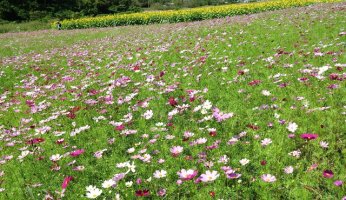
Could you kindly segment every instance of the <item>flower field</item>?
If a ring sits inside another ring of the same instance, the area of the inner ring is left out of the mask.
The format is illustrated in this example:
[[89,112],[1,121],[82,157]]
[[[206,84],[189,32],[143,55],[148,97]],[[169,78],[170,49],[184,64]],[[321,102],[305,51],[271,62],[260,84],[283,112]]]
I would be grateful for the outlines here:
[[[316,4],[297,8],[290,8],[254,14],[183,23],[56,31],[52,30],[22,33],[8,33],[0,35],[0,161],[0,199],[18,200],[26,199],[239,199],[346,199],[346,26],[346,2]],[[250,5],[266,5],[270,3],[248,4]]]
[[[281,9],[292,7],[305,6],[315,3],[324,2],[338,2],[341,0],[276,0],[272,1],[269,1],[253,3],[237,4],[209,7],[196,8],[183,10],[157,11],[129,14],[121,14],[96,17],[90,17],[78,19],[66,20],[61,22],[63,29],[75,29],[97,27],[124,26],[125,25],[137,25],[159,23],[170,23],[194,21],[224,17],[229,16],[248,14]],[[53,23],[51,27],[55,28],[57,24]]]

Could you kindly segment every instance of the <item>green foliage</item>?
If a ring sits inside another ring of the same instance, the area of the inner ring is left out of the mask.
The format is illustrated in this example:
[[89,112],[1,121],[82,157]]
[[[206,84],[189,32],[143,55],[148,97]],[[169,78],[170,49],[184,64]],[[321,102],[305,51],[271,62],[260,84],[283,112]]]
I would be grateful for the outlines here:
[[[84,16],[93,16],[101,14],[105,14],[127,12],[139,12],[142,8],[159,9],[170,9],[186,7],[194,7],[206,5],[217,5],[225,3],[227,2],[224,0],[96,0],[33,0],[17,1],[15,0],[0,0],[0,19],[11,21],[36,20],[49,17],[63,19],[78,18]],[[227,1],[228,3],[239,2],[238,0],[230,0],[232,1]]]

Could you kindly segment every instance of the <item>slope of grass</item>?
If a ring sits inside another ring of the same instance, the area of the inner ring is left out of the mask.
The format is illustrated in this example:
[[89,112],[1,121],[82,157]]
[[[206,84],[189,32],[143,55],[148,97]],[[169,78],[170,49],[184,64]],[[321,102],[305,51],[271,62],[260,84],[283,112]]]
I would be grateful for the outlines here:
[[[114,29],[95,29],[68,31],[44,31],[28,33],[14,33],[1,35],[1,44],[11,51],[1,51],[0,80],[0,142],[1,146],[0,199],[41,199],[46,198],[85,199],[91,195],[85,187],[91,185],[103,190],[98,199],[136,199],[140,195],[155,199],[341,199],[346,195],[345,178],[346,153],[345,132],[346,96],[345,15],[346,3],[323,4],[246,16],[187,23],[126,27]],[[191,169],[197,173],[185,179],[176,174],[183,169]],[[104,182],[111,179],[115,182],[108,189]],[[206,178],[207,171],[215,171],[213,176]],[[183,147],[181,152],[173,151],[178,146]]]

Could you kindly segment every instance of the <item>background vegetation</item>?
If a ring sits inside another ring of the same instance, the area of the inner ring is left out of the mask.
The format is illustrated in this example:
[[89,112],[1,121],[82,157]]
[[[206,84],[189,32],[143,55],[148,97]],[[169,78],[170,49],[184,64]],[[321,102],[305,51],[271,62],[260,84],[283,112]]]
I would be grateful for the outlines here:
[[96,0],[32,0],[0,0],[0,19],[7,21],[45,20],[56,18],[60,19],[73,18],[78,18],[84,16],[92,16],[102,14],[106,14],[124,12],[138,12],[144,9],[174,9],[186,7],[194,7],[208,5],[215,5],[238,2],[243,0]]

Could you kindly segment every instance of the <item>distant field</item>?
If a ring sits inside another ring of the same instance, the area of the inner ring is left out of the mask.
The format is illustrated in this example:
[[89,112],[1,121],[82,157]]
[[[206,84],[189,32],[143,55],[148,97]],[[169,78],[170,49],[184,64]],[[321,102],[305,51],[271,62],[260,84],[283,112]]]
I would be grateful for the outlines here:
[[74,30],[45,30],[30,32],[0,34],[0,199],[12,200],[57,199],[178,199],[329,199],[344,200],[346,195],[346,28],[346,2],[320,4],[253,14],[193,22]]
[[[109,27],[131,25],[142,25],[160,23],[171,23],[195,21],[218,18],[233,16],[238,15],[251,14],[261,12],[281,9],[295,7],[307,6],[315,3],[328,2],[340,2],[340,0],[270,0],[272,1],[267,1],[251,3],[244,3],[215,6],[202,7],[178,10],[156,11],[144,12],[140,13],[122,14],[109,15],[94,17],[89,17],[74,19],[63,20],[61,23],[63,29],[79,29],[97,27]],[[56,23],[52,23],[52,27],[56,27]]]

